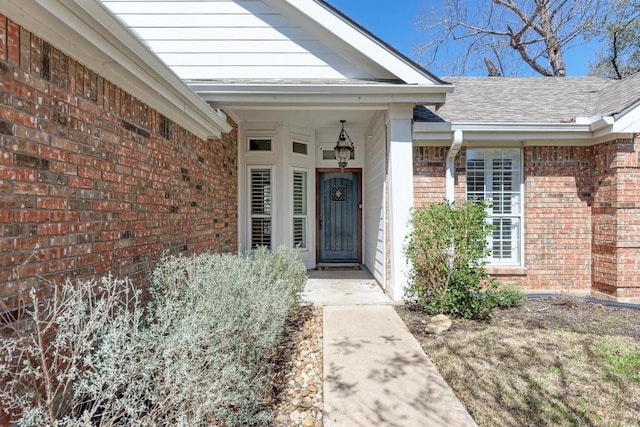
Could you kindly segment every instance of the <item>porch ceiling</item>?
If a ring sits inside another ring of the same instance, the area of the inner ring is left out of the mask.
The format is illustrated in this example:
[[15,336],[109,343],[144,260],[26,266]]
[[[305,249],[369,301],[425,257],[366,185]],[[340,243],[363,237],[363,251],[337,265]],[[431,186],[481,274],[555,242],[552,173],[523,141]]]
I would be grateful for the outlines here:
[[300,108],[295,110],[255,109],[225,109],[224,111],[230,114],[234,120],[242,122],[283,122],[306,128],[315,129],[335,129],[337,137],[340,125],[339,120],[346,120],[346,130],[351,134],[351,129],[366,129],[373,118],[376,110],[332,109],[321,109]]

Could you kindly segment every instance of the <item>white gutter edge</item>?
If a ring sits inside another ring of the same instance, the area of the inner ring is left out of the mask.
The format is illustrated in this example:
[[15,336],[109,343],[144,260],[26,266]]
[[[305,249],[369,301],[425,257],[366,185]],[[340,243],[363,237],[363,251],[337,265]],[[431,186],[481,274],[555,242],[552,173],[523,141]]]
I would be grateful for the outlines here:
[[604,128],[613,126],[615,122],[614,118],[610,116],[594,116],[590,122],[590,130],[594,132]]
[[455,86],[446,86],[394,84],[380,83],[382,84],[342,83],[317,84],[313,83],[277,84],[265,83],[247,84],[239,82],[235,83],[215,83],[190,80],[184,82],[195,92],[199,94],[211,94],[215,95],[222,94],[305,94],[309,95],[318,94],[378,94],[401,93],[428,94],[440,94],[453,92]]
[[[213,134],[206,137],[212,136],[219,137],[221,133],[230,131],[232,127],[212,108],[196,94],[161,60],[129,30],[125,26],[118,18],[114,16],[106,6],[100,2],[95,0],[91,2],[76,0],[71,0],[105,28],[110,34],[121,42],[122,46],[115,49],[123,48],[128,51],[122,52],[134,62],[142,61],[140,68],[144,71],[141,76],[135,75],[157,91],[159,85],[180,101],[174,103],[180,109],[179,102],[183,103],[182,112],[190,116],[191,120],[197,121],[202,126],[208,129]],[[151,81],[147,81],[150,76]]]
[[446,199],[450,202],[454,202],[455,198],[455,159],[457,154],[462,146],[463,140],[463,132],[460,130],[455,130],[453,133],[452,143],[446,157],[445,191]]
[[185,85],[181,80],[128,30],[97,0],[8,0],[2,13],[20,25],[49,42],[54,46],[148,105],[171,119],[201,138],[218,137],[231,130],[231,126],[220,118],[214,110]]

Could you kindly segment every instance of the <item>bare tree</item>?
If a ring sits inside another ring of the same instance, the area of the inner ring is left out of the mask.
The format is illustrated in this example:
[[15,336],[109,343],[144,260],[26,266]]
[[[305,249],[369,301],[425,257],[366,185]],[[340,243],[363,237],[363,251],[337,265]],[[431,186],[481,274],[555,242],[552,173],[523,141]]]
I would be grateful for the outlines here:
[[565,76],[567,72],[563,54],[566,49],[579,42],[596,23],[604,11],[600,6],[606,4],[607,0],[476,0],[443,0],[443,6],[432,9],[430,14],[421,17],[421,25],[431,39],[418,52],[421,61],[429,68],[439,60],[443,50],[453,48],[457,56],[453,62],[445,65],[446,71],[455,74],[462,74],[470,68],[486,68],[489,75],[515,75],[523,62],[532,70],[543,76]]
[[604,47],[599,53],[597,63],[590,64],[592,74],[615,79],[620,79],[640,71],[640,3],[636,0],[615,0],[609,13],[602,17],[601,24],[592,32],[593,37],[602,39]]

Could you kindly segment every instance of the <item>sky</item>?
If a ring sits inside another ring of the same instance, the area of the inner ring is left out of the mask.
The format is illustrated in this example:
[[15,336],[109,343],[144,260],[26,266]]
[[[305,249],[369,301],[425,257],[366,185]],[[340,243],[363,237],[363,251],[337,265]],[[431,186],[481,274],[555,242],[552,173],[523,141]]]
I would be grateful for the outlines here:
[[[411,59],[415,60],[417,48],[425,39],[426,35],[419,30],[417,24],[420,14],[428,12],[427,0],[325,0],[330,4],[384,41],[392,46]],[[595,60],[595,45],[584,45],[567,50],[564,54],[567,65],[567,74],[572,76],[588,75],[588,63]]]

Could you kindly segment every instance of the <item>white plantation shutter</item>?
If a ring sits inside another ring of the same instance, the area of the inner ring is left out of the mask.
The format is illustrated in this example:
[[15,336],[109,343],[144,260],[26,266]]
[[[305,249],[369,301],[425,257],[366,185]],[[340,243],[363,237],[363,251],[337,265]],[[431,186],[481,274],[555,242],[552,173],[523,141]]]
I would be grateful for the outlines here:
[[251,240],[251,248],[253,249],[259,246],[265,246],[271,249],[271,224],[272,204],[271,169],[250,169],[250,198],[251,224],[250,228]]
[[485,200],[485,180],[484,173],[485,175],[484,159],[467,159],[467,198],[470,200]]
[[517,265],[521,263],[521,235],[522,211],[521,207],[522,193],[522,182],[521,151],[517,149],[470,149],[467,153],[467,200],[490,200],[493,205],[489,213],[489,222],[493,225],[494,229],[490,237],[491,263],[496,264]]
[[293,171],[293,245],[298,246],[302,248],[306,248],[306,236],[307,214],[307,173],[303,171]]

